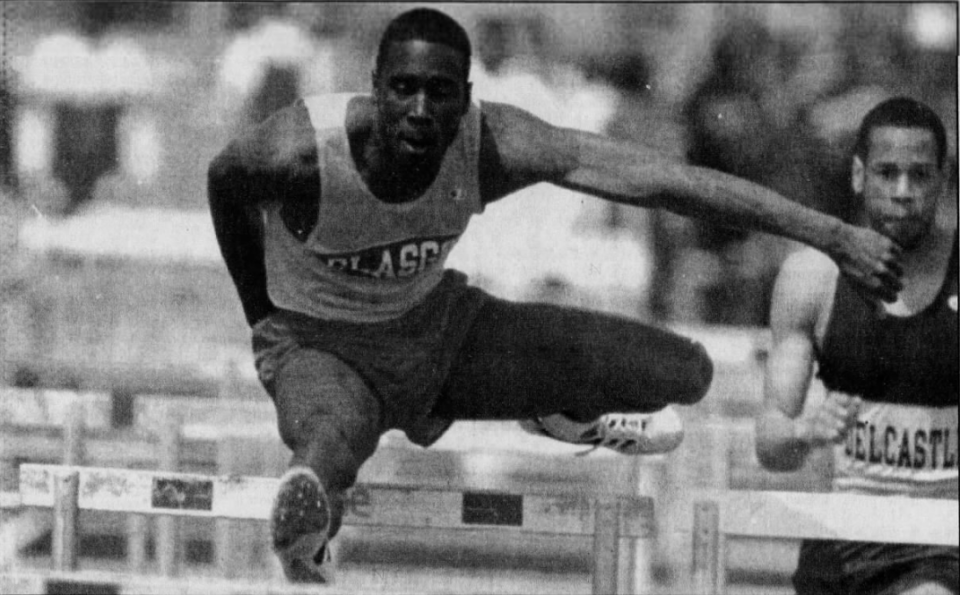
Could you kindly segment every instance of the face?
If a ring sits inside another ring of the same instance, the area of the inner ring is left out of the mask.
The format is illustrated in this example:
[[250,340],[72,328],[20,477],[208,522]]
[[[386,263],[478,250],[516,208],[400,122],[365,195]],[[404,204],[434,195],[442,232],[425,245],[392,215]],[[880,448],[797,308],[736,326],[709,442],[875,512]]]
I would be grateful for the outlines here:
[[446,45],[415,40],[389,44],[380,71],[374,73],[373,83],[378,110],[378,133],[381,147],[396,163],[414,166],[439,165],[445,151],[456,136],[462,116],[466,113],[469,103],[469,86],[464,77],[466,56]]
[[854,191],[862,197],[864,213],[870,226],[895,241],[907,250],[919,244],[933,223],[945,176],[937,163],[937,144],[933,133],[926,129],[883,126],[871,131],[865,164],[859,157],[854,159],[852,180]]

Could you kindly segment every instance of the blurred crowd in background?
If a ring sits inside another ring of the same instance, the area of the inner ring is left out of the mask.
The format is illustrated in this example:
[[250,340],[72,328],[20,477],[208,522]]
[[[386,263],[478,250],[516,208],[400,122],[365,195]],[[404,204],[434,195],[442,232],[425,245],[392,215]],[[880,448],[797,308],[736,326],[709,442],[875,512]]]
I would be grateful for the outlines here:
[[[476,99],[513,102],[552,122],[642,142],[693,163],[726,171],[764,184],[803,204],[849,219],[855,206],[849,191],[847,156],[856,124],[869,108],[888,95],[907,94],[927,102],[941,114],[951,135],[949,160],[956,194],[957,64],[956,3],[799,4],[556,4],[436,4],[463,23],[475,45],[472,77]],[[232,134],[307,93],[368,90],[376,41],[386,21],[411,5],[346,3],[259,3],[3,2],[3,70],[0,86],[0,158],[4,196],[2,217],[26,227],[38,220],[57,229],[111,207],[145,216],[173,209],[204,217],[206,165]],[[452,256],[451,265],[466,270],[478,283],[505,297],[578,303],[655,321],[747,326],[765,325],[771,285],[779,263],[794,246],[787,241],[657,212],[629,209],[544,185],[494,205],[475,222]],[[109,243],[133,226],[141,244],[155,255],[190,242],[190,233],[145,239],[146,220],[133,218],[102,240]],[[207,251],[196,258],[217,257],[206,226],[194,238]],[[7,235],[5,250],[23,250],[24,233]]]

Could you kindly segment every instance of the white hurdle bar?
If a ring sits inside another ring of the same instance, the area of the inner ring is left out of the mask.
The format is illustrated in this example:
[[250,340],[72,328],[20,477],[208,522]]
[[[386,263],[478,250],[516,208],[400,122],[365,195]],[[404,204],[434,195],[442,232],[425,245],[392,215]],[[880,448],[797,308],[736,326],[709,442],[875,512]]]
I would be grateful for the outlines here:
[[[584,494],[513,494],[491,491],[468,491],[358,483],[348,495],[343,525],[390,526],[394,527],[465,530],[492,530],[593,537],[593,593],[611,595],[629,590],[620,583],[619,561],[623,541],[650,537],[656,531],[651,497],[599,496]],[[279,480],[274,478],[231,476],[208,476],[196,474],[91,467],[25,464],[20,467],[20,502],[21,506],[51,508],[55,510],[53,544],[55,571],[69,571],[77,569],[77,511],[94,510],[141,514],[267,521]]]
[[728,491],[709,496],[703,495],[694,502],[693,527],[693,583],[696,595],[722,595],[725,587],[725,536],[780,539],[821,539],[954,546],[960,545],[959,509],[957,500],[924,499],[895,496],[879,496],[832,493],[770,492]]
[[[243,581],[192,577],[176,579],[153,576],[93,571],[55,572],[50,573],[22,572],[0,573],[0,593],[7,595],[57,595],[81,593],[103,595],[315,595],[319,592],[316,585],[290,584],[261,581]],[[351,591],[340,589],[335,585],[327,585],[322,588],[323,595],[345,595]]]

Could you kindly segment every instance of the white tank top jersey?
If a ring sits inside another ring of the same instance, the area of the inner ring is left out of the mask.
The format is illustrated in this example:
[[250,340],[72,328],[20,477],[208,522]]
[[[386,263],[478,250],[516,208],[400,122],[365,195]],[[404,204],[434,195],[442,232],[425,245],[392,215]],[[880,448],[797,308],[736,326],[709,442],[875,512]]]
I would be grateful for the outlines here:
[[269,296],[276,306],[322,319],[366,323],[381,322],[399,317],[422,301],[440,283],[447,257],[473,215],[483,210],[479,189],[478,172],[480,137],[480,110],[477,104],[471,105],[431,187],[421,196],[411,202],[392,204],[377,199],[368,189],[352,159],[345,124],[348,104],[357,94],[332,94],[304,99],[316,136],[321,184],[318,223],[302,243],[282,223],[279,203],[265,206],[265,251]]

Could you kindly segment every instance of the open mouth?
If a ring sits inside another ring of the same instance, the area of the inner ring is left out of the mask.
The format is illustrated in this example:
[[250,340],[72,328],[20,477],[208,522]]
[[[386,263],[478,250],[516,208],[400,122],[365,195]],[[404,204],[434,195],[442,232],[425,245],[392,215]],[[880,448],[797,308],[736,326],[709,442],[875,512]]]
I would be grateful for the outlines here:
[[428,152],[435,145],[432,135],[427,134],[407,133],[401,133],[399,139],[401,147],[406,151],[411,153],[420,154]]
[[408,152],[420,154],[428,151],[431,146],[431,143],[417,139],[403,138],[405,139],[401,139],[401,146]]

